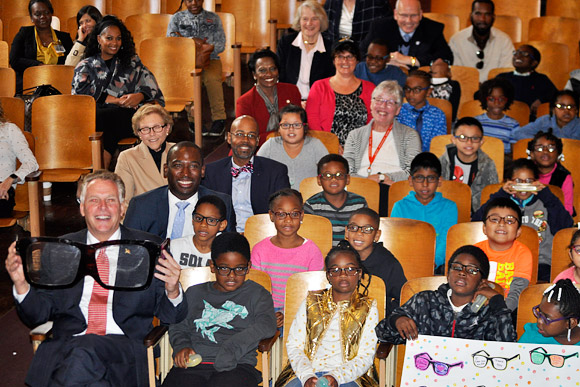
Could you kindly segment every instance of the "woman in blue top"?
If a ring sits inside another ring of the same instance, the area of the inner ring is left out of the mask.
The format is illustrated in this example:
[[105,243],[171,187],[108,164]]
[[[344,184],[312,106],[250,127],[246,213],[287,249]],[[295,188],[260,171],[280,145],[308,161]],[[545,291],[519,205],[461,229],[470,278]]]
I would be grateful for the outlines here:
[[518,341],[524,343],[551,344],[574,345],[580,345],[580,328],[577,326],[580,319],[580,290],[568,279],[563,279],[546,289],[543,295],[541,303],[533,308],[533,312],[537,319],[537,323],[528,323],[524,326],[525,332]]

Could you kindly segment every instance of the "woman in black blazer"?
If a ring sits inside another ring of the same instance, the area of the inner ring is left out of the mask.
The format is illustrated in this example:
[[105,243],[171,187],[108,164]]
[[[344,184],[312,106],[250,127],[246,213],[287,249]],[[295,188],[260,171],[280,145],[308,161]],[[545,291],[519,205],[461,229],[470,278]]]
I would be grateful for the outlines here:
[[34,26],[21,27],[13,41],[10,52],[10,64],[16,74],[16,92],[19,93],[22,89],[22,78],[25,68],[47,64],[64,64],[65,60],[73,45],[70,34],[52,29],[51,24],[52,18],[54,11],[50,0],[30,0],[28,7],[30,17]]
[[[295,84],[300,91],[302,100],[306,100],[311,86],[316,80],[327,78],[334,75],[335,70],[331,55],[331,41],[322,37],[321,33],[328,28],[328,18],[323,8],[318,2],[310,0],[304,2],[298,7],[291,32],[283,36],[278,43],[277,52],[280,59],[280,82]],[[312,55],[306,63],[302,63],[302,55],[307,55]]]

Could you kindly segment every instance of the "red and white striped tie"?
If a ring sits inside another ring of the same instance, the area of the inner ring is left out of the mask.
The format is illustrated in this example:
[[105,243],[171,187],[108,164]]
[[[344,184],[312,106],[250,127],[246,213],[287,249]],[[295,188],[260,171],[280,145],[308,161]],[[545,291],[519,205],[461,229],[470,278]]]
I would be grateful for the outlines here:
[[[107,313],[108,291],[95,281],[93,287],[91,298],[89,303],[88,314],[88,318],[86,334],[106,335]],[[106,254],[106,249],[102,247],[96,259],[97,266],[100,278],[106,283],[108,283],[109,275],[109,265],[108,258]]]

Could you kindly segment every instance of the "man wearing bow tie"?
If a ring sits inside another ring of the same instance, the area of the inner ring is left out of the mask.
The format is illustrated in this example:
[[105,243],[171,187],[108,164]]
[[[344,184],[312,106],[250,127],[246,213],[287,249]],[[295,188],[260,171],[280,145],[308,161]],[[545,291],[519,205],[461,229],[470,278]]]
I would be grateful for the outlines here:
[[124,222],[124,225],[130,228],[146,231],[164,238],[169,237],[173,239],[188,235],[193,235],[192,213],[199,198],[208,195],[215,195],[221,198],[226,205],[228,222],[227,231],[235,231],[236,220],[231,197],[223,193],[217,192],[200,185],[205,172],[201,150],[197,145],[187,140],[173,145],[168,152],[166,164],[164,166],[164,175],[168,180],[168,185],[160,187],[132,198],[129,205]]
[[378,38],[383,39],[387,42],[390,53],[390,59],[389,64],[399,66],[406,66],[410,68],[416,68],[422,66],[428,66],[433,61],[439,58],[444,59],[450,63],[453,61],[453,55],[443,35],[444,24],[423,17],[420,0],[397,0],[393,17],[385,17],[373,20],[365,39],[360,43],[361,52],[366,53],[370,42]]
[[231,146],[233,156],[222,159],[207,165],[203,185],[210,189],[231,195],[236,216],[237,224],[236,229],[239,233],[244,231],[246,220],[254,214],[267,213],[269,196],[280,189],[290,187],[287,167],[283,164],[270,159],[254,155],[257,148],[259,137],[258,125],[253,117],[245,115],[239,117],[232,123],[231,128],[227,135],[227,141]]

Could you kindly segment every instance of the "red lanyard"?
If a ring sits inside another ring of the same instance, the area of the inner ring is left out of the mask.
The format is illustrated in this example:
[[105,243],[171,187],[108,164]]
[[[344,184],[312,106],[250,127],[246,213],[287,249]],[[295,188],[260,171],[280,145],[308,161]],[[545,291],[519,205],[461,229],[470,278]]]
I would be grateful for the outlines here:
[[383,136],[374,154],[372,154],[372,136],[373,138],[372,129],[369,138],[369,143],[368,154],[370,164],[367,170],[368,173],[370,176],[372,164],[374,161],[379,152],[391,131],[393,126],[393,122],[387,130]]

